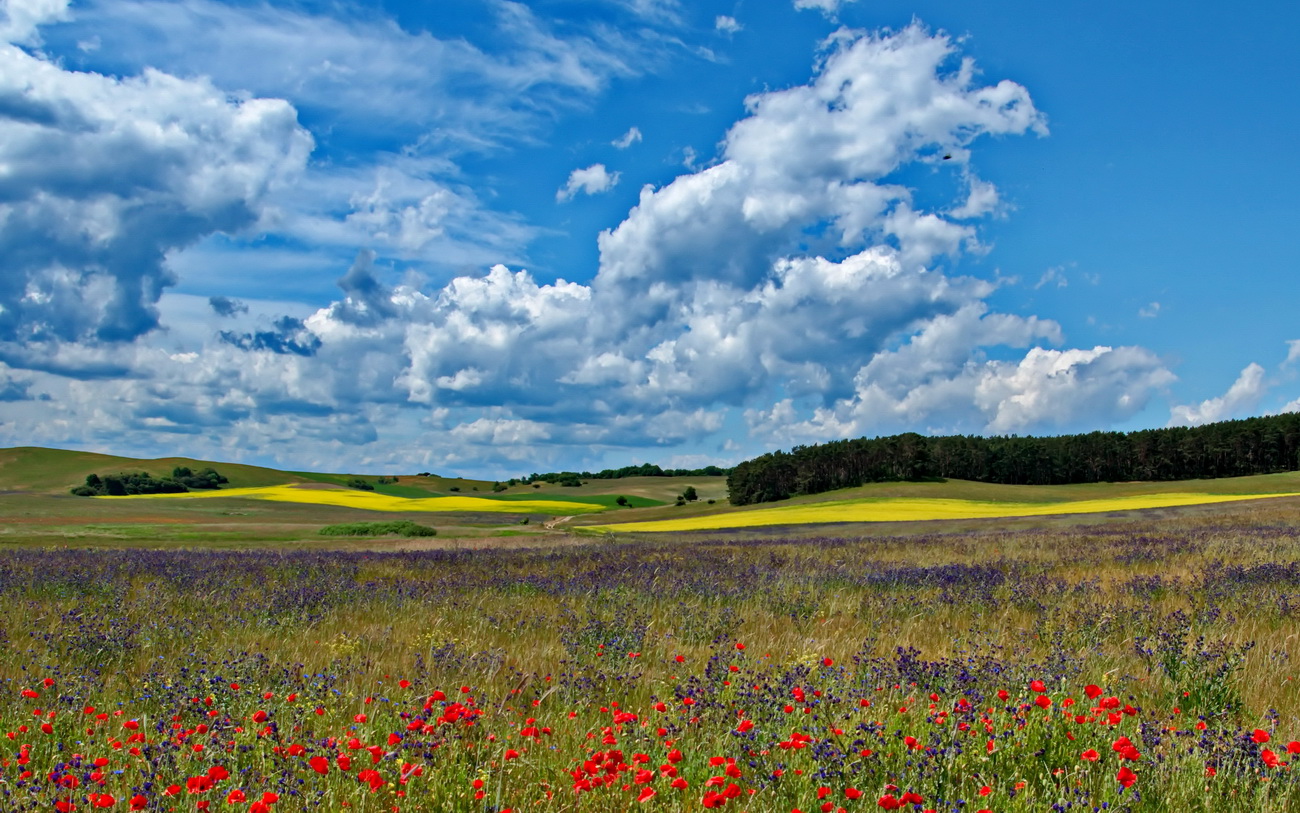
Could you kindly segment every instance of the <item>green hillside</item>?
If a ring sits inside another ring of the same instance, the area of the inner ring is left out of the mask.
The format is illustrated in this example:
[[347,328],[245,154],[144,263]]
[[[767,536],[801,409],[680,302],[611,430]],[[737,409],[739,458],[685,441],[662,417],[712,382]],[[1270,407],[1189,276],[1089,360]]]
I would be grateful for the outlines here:
[[306,481],[302,476],[273,469],[240,464],[215,462],[182,457],[170,457],[145,460],[87,452],[31,447],[0,448],[0,491],[66,494],[69,488],[81,484],[89,474],[113,474],[121,472],[146,472],[155,476],[169,475],[176,466],[186,466],[196,470],[210,466],[229,478],[229,487],[254,487]]

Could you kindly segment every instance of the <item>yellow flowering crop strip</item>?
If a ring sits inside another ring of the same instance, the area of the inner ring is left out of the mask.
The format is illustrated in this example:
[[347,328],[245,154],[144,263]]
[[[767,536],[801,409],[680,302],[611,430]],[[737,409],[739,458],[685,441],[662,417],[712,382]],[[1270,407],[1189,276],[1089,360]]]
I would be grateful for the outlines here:
[[545,514],[551,515],[588,513],[603,510],[601,505],[555,500],[503,500],[466,496],[451,496],[420,498],[409,498],[357,490],[305,488],[287,484],[267,487],[237,488],[169,494],[136,495],[124,497],[100,497],[96,499],[167,499],[246,498],[319,505],[327,505],[366,510],[392,512],[463,512]]
[[935,498],[908,498],[860,499],[801,504],[676,519],[592,526],[590,530],[651,532],[688,531],[767,526],[851,522],[869,522],[996,518],[1093,513],[1195,505],[1300,495],[1300,493],[1229,495],[1186,493],[1164,493],[1048,503],[979,501]]

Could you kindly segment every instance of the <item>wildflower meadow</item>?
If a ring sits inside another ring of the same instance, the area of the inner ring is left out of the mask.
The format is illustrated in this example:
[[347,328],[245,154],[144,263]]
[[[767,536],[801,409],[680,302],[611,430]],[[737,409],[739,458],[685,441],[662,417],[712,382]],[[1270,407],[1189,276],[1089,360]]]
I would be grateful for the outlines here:
[[870,526],[835,526],[839,531],[564,538],[565,544],[461,549],[441,537],[421,550],[368,549],[336,543],[236,550],[9,547],[0,558],[0,802],[3,811],[582,811],[716,810],[791,813],[874,811],[1279,811],[1300,809],[1293,761],[1300,757],[1300,666],[1294,660],[1300,615],[1300,528],[1288,499],[1178,513],[1046,520],[871,536]]

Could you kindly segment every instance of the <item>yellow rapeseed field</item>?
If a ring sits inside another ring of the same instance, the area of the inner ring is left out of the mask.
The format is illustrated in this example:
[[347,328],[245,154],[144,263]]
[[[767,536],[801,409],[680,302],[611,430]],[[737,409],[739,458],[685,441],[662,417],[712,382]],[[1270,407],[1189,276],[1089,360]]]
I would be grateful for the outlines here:
[[421,498],[410,498],[350,489],[327,489],[286,484],[266,487],[237,488],[169,494],[136,495],[124,497],[101,497],[97,499],[184,499],[207,498],[248,498],[310,504],[327,505],[377,511],[400,512],[454,512],[576,514],[603,510],[602,506],[584,503],[552,500],[503,500],[465,496],[452,496]]
[[952,519],[996,518],[1089,513],[1181,506],[1300,495],[1296,493],[1243,495],[1227,495],[1184,493],[1167,493],[1048,503],[976,501],[956,499],[914,498],[855,499],[783,506],[675,519],[593,526],[591,530],[652,532],[665,531],[689,531],[763,526],[850,522],[906,521]]

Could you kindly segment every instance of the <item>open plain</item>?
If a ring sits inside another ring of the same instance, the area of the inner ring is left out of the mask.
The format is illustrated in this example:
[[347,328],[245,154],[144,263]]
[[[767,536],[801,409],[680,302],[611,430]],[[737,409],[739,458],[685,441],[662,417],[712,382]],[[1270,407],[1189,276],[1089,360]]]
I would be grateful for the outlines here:
[[[9,463],[0,566],[0,729],[7,739],[0,794],[3,809],[270,810],[800,810],[1292,810],[1300,798],[1289,764],[1300,750],[1300,707],[1295,632],[1300,601],[1300,498],[1292,497],[1075,515],[815,525],[645,535],[574,530],[551,514],[449,513],[397,513],[229,496],[197,499],[76,498],[14,482]],[[324,538],[315,528],[379,516],[436,525],[437,538]],[[665,499],[687,482],[605,483],[567,489],[578,500],[630,488]],[[962,499],[996,494],[980,484],[880,484],[881,500],[928,488]],[[1218,482],[1220,493],[1296,490],[1294,474]],[[1037,492],[1049,498],[1124,497],[1134,485]],[[675,507],[648,505],[605,512],[655,515]],[[724,508],[705,504],[679,510],[720,517]],[[1007,487],[1008,506],[1024,503],[1026,490]],[[81,471],[46,463],[74,485]]]

